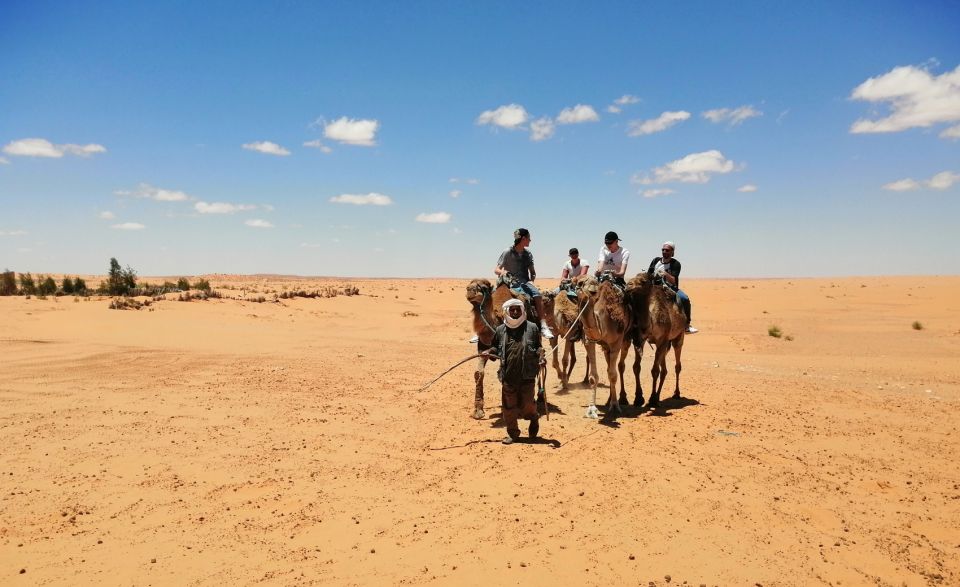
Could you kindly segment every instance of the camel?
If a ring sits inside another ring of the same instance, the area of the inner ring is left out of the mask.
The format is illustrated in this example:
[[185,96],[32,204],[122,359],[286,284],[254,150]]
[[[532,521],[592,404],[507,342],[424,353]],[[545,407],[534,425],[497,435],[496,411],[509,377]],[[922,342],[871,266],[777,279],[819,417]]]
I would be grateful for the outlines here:
[[[516,298],[523,300],[526,307],[528,319],[536,320],[535,311],[527,296],[515,292],[502,282],[494,289],[490,281],[486,279],[480,278],[471,281],[466,288],[466,297],[472,306],[473,328],[478,337],[478,352],[482,352],[492,347],[494,330],[503,322],[502,304],[509,299]],[[475,401],[473,418],[480,420],[485,418],[484,405],[484,392],[483,387],[485,367],[488,360],[484,357],[479,357],[476,370],[474,374],[475,382]]]
[[[682,369],[681,354],[686,328],[686,318],[676,299],[673,291],[653,283],[653,278],[646,273],[641,273],[630,280],[627,286],[626,295],[636,320],[635,335],[635,343],[642,346],[644,341],[649,342],[655,349],[655,355],[651,371],[652,379],[651,395],[646,406],[653,408],[659,407],[660,393],[667,375],[666,356],[670,348],[674,348],[675,360],[676,385],[673,397],[680,398],[679,381],[680,373]],[[635,405],[642,404],[642,391],[638,383]]]
[[[559,340],[553,351],[553,366],[557,372],[563,391],[568,388],[569,378],[573,371],[577,360],[575,348],[577,340],[582,341],[585,347],[592,344],[583,338],[583,328],[581,322],[578,318],[580,310],[578,303],[571,300],[561,284],[561,290],[552,301],[552,307],[549,312],[553,319],[553,324],[548,319],[548,324],[556,335],[564,338],[562,357],[562,368],[558,355]],[[587,366],[582,384],[588,384],[590,372],[589,351],[588,352]]]
[[[624,296],[610,279],[588,277],[578,284],[580,310],[587,306],[581,317],[585,337],[588,341],[600,344],[606,358],[610,395],[606,408],[608,417],[621,411],[616,392],[618,375],[620,375],[620,396],[626,398],[622,376],[626,358],[633,338],[631,334],[633,323],[631,308],[624,302]],[[585,415],[590,418],[597,419],[596,394],[598,377],[594,344],[587,346],[591,371],[590,382],[592,389],[592,398]],[[637,363],[635,371],[640,369]]]

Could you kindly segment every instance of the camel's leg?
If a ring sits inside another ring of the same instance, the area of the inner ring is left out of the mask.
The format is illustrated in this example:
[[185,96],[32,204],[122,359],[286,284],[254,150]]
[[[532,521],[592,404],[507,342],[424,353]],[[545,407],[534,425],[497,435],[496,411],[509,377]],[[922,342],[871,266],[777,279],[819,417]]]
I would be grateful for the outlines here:
[[[587,351],[585,362],[586,360],[585,376],[584,374],[583,384],[589,384],[589,378],[591,370],[592,361],[591,357]],[[590,343],[584,340],[583,343],[586,351]],[[573,351],[575,356],[575,349],[574,351]]]
[[681,359],[681,354],[683,343],[683,337],[681,336],[678,341],[674,341],[673,346],[675,357],[675,363],[676,385],[673,397],[677,399],[681,397],[679,386],[679,379],[682,368]]
[[[561,367],[560,362],[558,358],[559,353],[558,349],[559,345],[553,347],[553,359],[552,364],[557,373],[562,385],[562,389],[566,389],[566,378],[564,375],[564,371]],[[565,356],[564,361],[565,363]],[[564,367],[565,370],[565,364]]]
[[624,375],[626,358],[629,354],[630,344],[629,339],[625,338],[622,342],[619,352],[618,367],[619,381],[620,385],[619,402],[620,405],[630,405],[625,391],[625,379]]
[[652,381],[651,393],[647,406],[655,408],[659,406],[660,394],[666,376],[665,359],[665,354],[669,347],[669,343],[665,343],[657,346],[651,371]]
[[633,371],[635,379],[636,389],[634,403],[634,408],[642,408],[643,404],[643,395],[640,374],[643,349],[643,341],[638,345],[634,346],[635,358],[633,365]]
[[607,364],[609,387],[609,396],[606,408],[607,408],[606,418],[612,417],[614,412],[621,413],[616,394],[617,384],[617,359],[616,355],[617,349],[612,349],[605,345],[603,348]]
[[593,419],[598,419],[599,413],[596,404],[596,400],[598,380],[599,376],[596,367],[596,355],[595,351],[596,345],[591,343],[587,345],[587,350],[588,362],[591,366],[589,384],[592,389],[591,401],[584,416]]
[[473,414],[473,418],[480,420],[485,418],[484,405],[484,395],[483,386],[485,366],[487,359],[481,356],[478,360],[477,369],[474,374],[476,386],[475,393],[475,409]]
[[565,377],[565,388],[574,369],[577,358],[576,359],[575,347],[575,343],[565,339],[564,346],[563,366]]

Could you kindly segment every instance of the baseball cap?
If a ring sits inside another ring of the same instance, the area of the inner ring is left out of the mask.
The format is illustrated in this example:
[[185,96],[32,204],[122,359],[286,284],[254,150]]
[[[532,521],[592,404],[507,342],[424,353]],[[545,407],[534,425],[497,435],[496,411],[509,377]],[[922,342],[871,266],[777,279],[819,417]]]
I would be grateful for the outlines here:
[[615,241],[619,241],[620,240],[616,232],[610,231],[605,234],[604,240],[605,244],[609,244]]

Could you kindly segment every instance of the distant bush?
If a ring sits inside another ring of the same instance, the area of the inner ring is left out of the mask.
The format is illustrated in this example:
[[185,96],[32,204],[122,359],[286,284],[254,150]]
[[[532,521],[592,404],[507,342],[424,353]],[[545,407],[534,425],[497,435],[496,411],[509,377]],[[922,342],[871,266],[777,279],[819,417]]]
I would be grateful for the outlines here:
[[182,291],[189,291],[191,288],[189,281],[184,277],[180,277],[176,284],[176,288]]
[[109,295],[129,295],[131,290],[136,289],[136,271],[128,265],[126,269],[122,269],[116,258],[111,258],[107,281],[101,283],[101,291]]
[[39,283],[38,289],[38,293],[43,296],[50,295],[54,295],[57,291],[57,286],[55,281],[52,277],[48,276]]
[[30,273],[22,273],[19,275],[20,285],[20,290],[22,294],[27,295],[34,295],[38,292],[32,276]]
[[69,277],[65,276],[62,281],[61,288],[64,294],[74,294],[74,284],[73,280]]
[[17,294],[16,277],[15,272],[6,269],[0,276],[0,296],[8,296]]
[[74,293],[83,295],[87,293],[87,286],[85,282],[82,278],[78,277],[74,279],[73,288],[74,286]]
[[779,338],[782,336],[782,332],[780,328],[776,325],[768,326],[768,335],[775,338]]
[[194,289],[202,291],[210,291],[211,287],[209,281],[205,279],[198,279],[193,285]]
[[162,286],[162,290],[165,292],[170,292],[174,291],[180,287],[176,283],[169,281],[165,281]]
[[115,298],[111,300],[109,307],[111,309],[122,310],[126,310],[130,309],[135,310],[139,310],[144,305],[134,299],[122,297],[124,298]]
[[912,328],[915,330],[921,330],[925,327],[918,321],[914,321],[912,324]]

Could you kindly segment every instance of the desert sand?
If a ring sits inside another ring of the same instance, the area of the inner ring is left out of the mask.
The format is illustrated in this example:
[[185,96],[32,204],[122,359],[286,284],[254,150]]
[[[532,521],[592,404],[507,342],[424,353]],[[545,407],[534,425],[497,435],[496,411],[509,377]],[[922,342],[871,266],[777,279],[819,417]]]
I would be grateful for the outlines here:
[[[230,299],[184,302],[167,299],[137,311],[109,310],[109,298],[0,299],[0,585],[422,585],[959,585],[960,569],[960,277],[727,280],[684,280],[701,333],[686,338],[680,400],[668,400],[659,414],[628,412],[611,424],[583,418],[590,391],[580,384],[561,394],[553,370],[546,384],[554,411],[541,425],[542,442],[503,446],[497,378],[488,366],[485,421],[472,420],[474,362],[459,367],[422,393],[417,388],[474,351],[464,280],[329,280],[215,275],[212,285],[232,296],[353,283],[361,295],[260,303]],[[641,377],[646,396],[650,385],[648,348]],[[583,378],[583,347],[573,381]],[[785,337],[767,335],[775,324]]]

